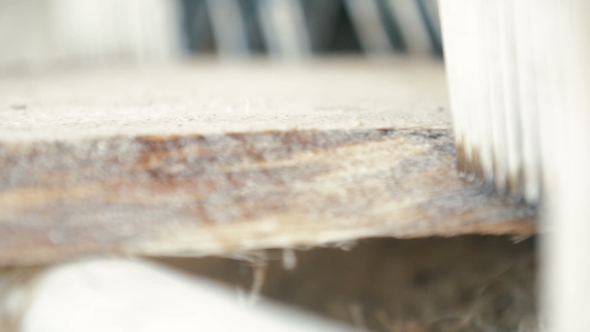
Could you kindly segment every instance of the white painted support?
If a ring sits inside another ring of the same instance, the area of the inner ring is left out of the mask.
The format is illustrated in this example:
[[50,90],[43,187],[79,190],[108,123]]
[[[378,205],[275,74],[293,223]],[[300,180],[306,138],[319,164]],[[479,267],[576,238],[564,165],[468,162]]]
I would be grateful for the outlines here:
[[590,325],[590,202],[590,93],[590,65],[588,61],[590,54],[590,2],[583,0],[545,0],[538,14],[546,18],[547,26],[551,31],[546,38],[553,43],[546,44],[550,67],[548,84],[554,89],[553,102],[554,108],[541,116],[548,116],[544,123],[551,123],[552,132],[544,132],[541,136],[549,134],[553,141],[547,146],[543,146],[550,157],[545,160],[547,168],[548,199],[549,213],[546,219],[547,239],[544,249],[546,287],[544,307],[549,317],[549,331],[590,331]]
[[248,331],[267,332],[282,331],[286,332],[307,331],[348,331],[347,327],[333,323],[264,301],[254,306],[240,303],[236,292],[209,281],[200,279],[142,260],[96,258],[61,264],[44,269],[21,269],[5,270],[0,275],[0,324],[5,332],[100,332],[203,331],[213,332],[230,331]]
[[[590,2],[583,0],[482,0],[474,1],[462,0],[464,6],[458,6],[459,0],[440,0],[455,127],[460,151],[461,145],[478,149],[480,160],[465,158],[468,172],[470,162],[475,170],[482,165],[482,171],[474,175],[487,181],[491,173],[497,182],[508,180],[508,193],[537,207],[544,221],[542,229],[542,321],[548,332],[590,331],[590,222],[590,85]],[[487,160],[490,149],[497,162],[492,173]],[[471,106],[465,100],[475,100],[480,109]],[[502,195],[505,186],[501,184],[495,188]],[[472,7],[473,12],[463,11]]]

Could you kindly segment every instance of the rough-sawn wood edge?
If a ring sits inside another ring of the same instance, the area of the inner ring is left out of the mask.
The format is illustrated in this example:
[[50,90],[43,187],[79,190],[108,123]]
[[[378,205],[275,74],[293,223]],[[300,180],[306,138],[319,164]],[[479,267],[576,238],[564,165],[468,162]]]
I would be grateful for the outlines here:
[[52,262],[87,254],[207,255],[274,247],[314,246],[369,237],[399,237],[450,236],[475,233],[528,235],[536,231],[527,211],[482,194],[478,188],[459,179],[455,171],[455,154],[450,129],[364,129],[360,130],[285,131],[216,135],[152,136],[121,137],[67,141],[0,144],[0,264],[28,264]]

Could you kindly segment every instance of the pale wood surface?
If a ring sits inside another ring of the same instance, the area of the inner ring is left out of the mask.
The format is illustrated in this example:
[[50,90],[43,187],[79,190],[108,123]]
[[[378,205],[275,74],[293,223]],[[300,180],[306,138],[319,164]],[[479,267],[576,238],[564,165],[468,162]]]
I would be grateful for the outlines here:
[[448,129],[450,124],[443,63],[405,59],[387,59],[371,62],[359,60],[333,59],[295,64],[260,61],[225,63],[205,60],[174,67],[131,68],[127,67],[79,71],[69,70],[52,73],[0,77],[0,139],[4,141],[43,140],[65,140],[123,135],[156,134],[224,134],[228,132],[255,132],[267,130],[411,128]]
[[536,227],[524,211],[479,193],[478,189],[459,180],[454,169],[454,153],[442,64],[390,58],[379,62],[337,60],[291,65],[260,62],[222,65],[209,62],[164,68],[106,70],[0,78],[0,248],[0,264],[26,264],[62,260],[76,255],[101,252],[162,255],[200,255],[272,247],[306,246],[373,236],[413,237],[438,235],[449,236],[466,233],[531,234]]

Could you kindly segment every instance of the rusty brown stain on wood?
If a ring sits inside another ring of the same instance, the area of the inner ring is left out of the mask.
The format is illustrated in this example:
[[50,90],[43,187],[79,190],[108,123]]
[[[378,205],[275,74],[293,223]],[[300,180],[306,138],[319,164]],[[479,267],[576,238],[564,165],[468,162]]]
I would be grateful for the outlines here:
[[448,236],[467,233],[506,234],[529,234],[536,230],[526,211],[482,195],[477,188],[464,183],[457,178],[455,170],[455,154],[449,129],[365,129],[361,130],[283,131],[206,135],[120,137],[71,141],[5,143],[0,146],[0,263],[34,263],[58,260],[82,254],[105,252],[160,254],[216,254],[230,251],[278,246],[311,245],[370,236],[416,237],[437,235]]

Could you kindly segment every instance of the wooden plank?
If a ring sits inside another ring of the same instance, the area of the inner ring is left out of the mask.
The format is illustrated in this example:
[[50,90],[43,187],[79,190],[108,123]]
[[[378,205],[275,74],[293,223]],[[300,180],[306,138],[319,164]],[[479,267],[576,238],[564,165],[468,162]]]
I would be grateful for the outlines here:
[[89,253],[112,253],[166,255],[201,255],[273,247],[305,246],[375,236],[411,237],[473,233],[528,235],[536,229],[526,211],[479,193],[477,188],[458,179],[454,167],[454,153],[441,64],[396,59],[379,63],[344,61],[291,65],[261,64],[213,66],[194,64],[183,67],[100,73],[83,72],[2,79],[0,87],[6,97],[0,107],[0,264],[25,264],[54,261]]

